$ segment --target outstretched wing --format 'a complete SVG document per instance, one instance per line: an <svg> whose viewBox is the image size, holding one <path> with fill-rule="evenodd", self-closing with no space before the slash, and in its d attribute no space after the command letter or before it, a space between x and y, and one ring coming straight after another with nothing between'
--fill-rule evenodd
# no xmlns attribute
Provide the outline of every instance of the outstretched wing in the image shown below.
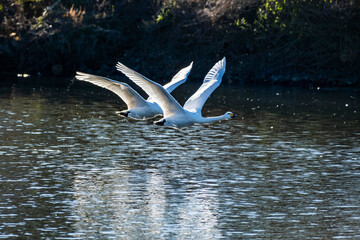
<svg viewBox="0 0 360 240"><path fill-rule="evenodd" d="M203 83L197 91L186 101L184 105L184 109L201 115L201 111L203 106L208 98L211 94L220 84L221 83L223 74L225 73L226 61L225 56L224 58L215 64L205 77Z"/></svg>
<svg viewBox="0 0 360 240"><path fill-rule="evenodd" d="M172 79L171 81L163 86L167 92L168 91L170 94L175 88L187 81L188 75L189 75L192 68L193 62L191 62L191 64L185 68L181 69ZM147 100L151 102L153 101L153 100L150 96Z"/></svg>
<svg viewBox="0 0 360 240"><path fill-rule="evenodd" d="M179 103L166 91L164 87L157 83L145 77L133 70L118 62L116 66L117 70L121 71L124 74L131 80L145 91L161 108L163 112L164 118L166 118L174 114L178 113L183 112L183 109Z"/></svg>
<svg viewBox="0 0 360 240"><path fill-rule="evenodd" d="M193 65L193 62L191 62L191 64L185 68L181 69L172 79L171 82L168 83L163 86L165 89L166 90L170 93L176 88L180 85L187 81L188 75L189 75Z"/></svg>
<svg viewBox="0 0 360 240"><path fill-rule="evenodd" d="M128 108L141 107L146 106L146 100L141 96L132 88L127 84L125 83L116 81L108 78L81 72L75 72L78 74L74 77L79 80L89 82L100 87L102 87L109 90L113 92L117 95L127 104Z"/></svg>

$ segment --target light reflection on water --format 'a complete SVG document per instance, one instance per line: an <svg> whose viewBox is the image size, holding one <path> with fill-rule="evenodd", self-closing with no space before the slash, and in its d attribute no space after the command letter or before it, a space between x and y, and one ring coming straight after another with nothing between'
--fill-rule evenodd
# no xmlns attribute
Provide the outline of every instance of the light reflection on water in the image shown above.
<svg viewBox="0 0 360 240"><path fill-rule="evenodd" d="M92 93L87 90L77 90L76 86L69 89L37 89L27 92L16 86L11 89L3 88L0 103L0 184L1 188L0 207L0 238L101 239L107 238L124 239L235 239L279 238L288 239L360 238L360 161L359 93L346 91L328 92L293 89L233 88L225 86L217 90L205 107L204 114L215 115L230 110L241 116L236 120L178 130L155 127L150 122L128 121L117 116L114 112L125 108L121 102L105 91ZM177 98L182 99L178 91Z"/></svg>

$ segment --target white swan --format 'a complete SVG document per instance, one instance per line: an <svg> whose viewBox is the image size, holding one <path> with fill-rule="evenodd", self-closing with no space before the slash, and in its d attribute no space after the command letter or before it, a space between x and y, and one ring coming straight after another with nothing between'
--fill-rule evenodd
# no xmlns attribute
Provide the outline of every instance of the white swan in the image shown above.
<svg viewBox="0 0 360 240"><path fill-rule="evenodd" d="M150 97L146 100L138 93L132 88L128 84L110 79L108 78L81 72L77 72L76 79L89 82L93 84L107 89L113 92L119 96L126 104L128 108L127 110L120 111L119 114L125 117L128 117L139 120L143 120L153 118L158 115L162 115L163 113L161 109L154 99ZM166 91L170 93L177 87L186 81L189 74L192 68L193 61L189 66L180 70L172 79L169 83L165 84L163 87Z"/></svg>
<svg viewBox="0 0 360 240"><path fill-rule="evenodd" d="M159 84L149 79L120 63L120 62L116 65L117 69L123 73L146 92L149 96L155 100L162 109L164 118L154 123L157 125L161 125L178 128L185 127L197 123L210 123L212 122L230 119L237 116L231 112L227 112L223 115L215 117L203 117L201 114L201 110L204 104L213 91L220 85L225 69L226 61L225 56L223 59L216 63L206 76L201 86L186 102L183 107Z"/></svg>

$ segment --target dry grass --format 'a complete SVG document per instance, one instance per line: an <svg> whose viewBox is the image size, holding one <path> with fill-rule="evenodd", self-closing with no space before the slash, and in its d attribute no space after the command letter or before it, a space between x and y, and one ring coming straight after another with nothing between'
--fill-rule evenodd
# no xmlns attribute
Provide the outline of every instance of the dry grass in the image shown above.
<svg viewBox="0 0 360 240"><path fill-rule="evenodd" d="M68 12L65 16L67 16L71 17L71 18L75 25L77 25L81 23L82 23L84 16L86 12L84 8L82 11L82 8L76 9L74 8L74 4L73 4Z"/></svg>

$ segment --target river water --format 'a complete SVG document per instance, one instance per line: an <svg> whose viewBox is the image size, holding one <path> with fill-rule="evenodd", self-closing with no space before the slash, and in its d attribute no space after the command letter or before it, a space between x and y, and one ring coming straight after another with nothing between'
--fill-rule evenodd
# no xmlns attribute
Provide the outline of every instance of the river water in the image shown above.
<svg viewBox="0 0 360 240"><path fill-rule="evenodd" d="M196 125L185 129L177 130L152 125L151 121L129 121L114 113L125 108L124 103L109 91L76 83L64 88L46 87L25 88L19 83L0 87L0 238L9 239L360 239L360 95L358 91L346 90L264 87L221 86L213 94L205 105L203 115L209 116L221 114L229 110L239 115L236 119L208 125ZM186 84L175 91L175 96L182 104L199 85Z"/></svg>

